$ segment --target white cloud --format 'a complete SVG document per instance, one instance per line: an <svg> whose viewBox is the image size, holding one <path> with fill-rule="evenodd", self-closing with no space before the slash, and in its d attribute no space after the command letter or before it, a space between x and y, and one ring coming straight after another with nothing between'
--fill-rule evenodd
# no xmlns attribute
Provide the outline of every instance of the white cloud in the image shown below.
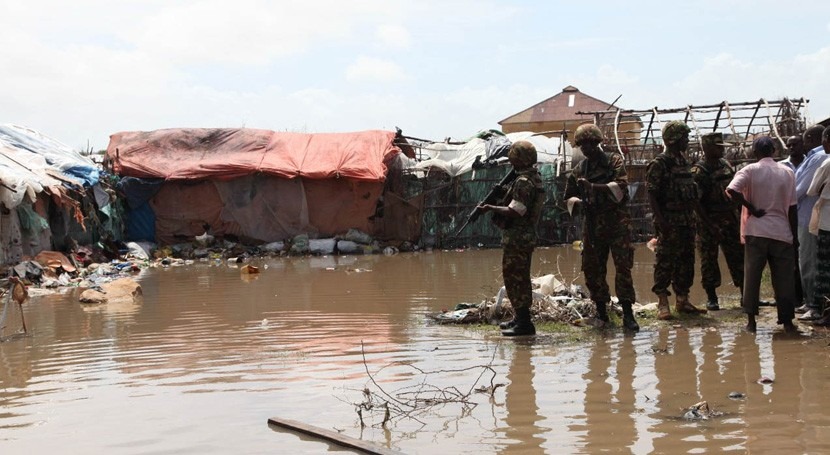
<svg viewBox="0 0 830 455"><path fill-rule="evenodd" d="M830 101L826 96L830 87L830 47L826 47L810 54L797 55L790 59L755 61L748 61L728 53L722 53L705 60L701 68L692 72L668 90L675 89L672 98L676 102L703 104L717 103L723 100L732 101L752 101L762 98L769 100L779 99L784 97L795 98L804 97L810 99L809 112L818 118L826 118L830 113Z"/></svg>
<svg viewBox="0 0 830 455"><path fill-rule="evenodd" d="M596 77L598 82L602 85L614 84L617 85L628 85L636 83L639 79L637 77L630 75L623 70L607 64L604 64L598 68Z"/></svg>
<svg viewBox="0 0 830 455"><path fill-rule="evenodd" d="M396 25L390 25L386 24L378 27L375 34L379 45L386 48L397 49L406 49L410 47L411 43L411 37L409 31L402 26Z"/></svg>
<svg viewBox="0 0 830 455"><path fill-rule="evenodd" d="M407 75L401 67L394 62L388 60L361 56L346 69L346 78L350 81L368 81L391 82L402 81L408 79Z"/></svg>

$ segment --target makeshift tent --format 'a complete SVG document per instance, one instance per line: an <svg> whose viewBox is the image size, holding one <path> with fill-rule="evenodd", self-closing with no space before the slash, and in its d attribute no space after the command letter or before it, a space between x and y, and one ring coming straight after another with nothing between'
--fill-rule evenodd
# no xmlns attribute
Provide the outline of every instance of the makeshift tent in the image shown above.
<svg viewBox="0 0 830 455"><path fill-rule="evenodd" d="M529 132L509 133L505 136L492 136L486 139L474 138L462 144L438 143L428 143L420 144L420 148L429 158L419 162L413 166L413 170L424 171L435 168L440 169L452 177L467 173L473 170L473 165L477 158L481 163L493 158L496 153L500 155L515 141L524 140L533 143L537 150L538 164L558 163L569 161L572 153L572 147L566 141L563 147L560 138L551 138Z"/></svg>
<svg viewBox="0 0 830 455"><path fill-rule="evenodd" d="M27 128L14 125L0 125L0 201L2 205L0 212L0 263L14 263L19 261L23 255L34 255L45 249L51 249L53 233L50 223L50 206L58 209L58 213L66 220L73 219L80 224L84 221L80 200L84 193L84 187L98 184L99 173L93 162L64 144Z"/></svg>
<svg viewBox="0 0 830 455"><path fill-rule="evenodd" d="M394 143L396 133L385 131L312 134L288 133L251 129L168 129L148 132L123 132L112 135L105 159L118 176L164 180L155 194L144 193L155 217L155 240L164 245L191 239L207 229L215 236L234 236L245 242L269 242L282 240L304 233L314 237L332 236L354 228L369 232L374 229L370 218L375 212L386 179L387 163L401 151Z"/></svg>

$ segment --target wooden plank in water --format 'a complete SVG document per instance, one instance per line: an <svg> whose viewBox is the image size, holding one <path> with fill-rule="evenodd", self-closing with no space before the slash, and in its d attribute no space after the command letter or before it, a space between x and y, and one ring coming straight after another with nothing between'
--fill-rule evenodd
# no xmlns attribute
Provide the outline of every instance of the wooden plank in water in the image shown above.
<svg viewBox="0 0 830 455"><path fill-rule="evenodd" d="M268 419L269 424L277 426L325 440L338 445L357 450L361 452L380 455L400 455L403 453L388 449L357 439L346 436L336 432L324 429L293 420L275 417Z"/></svg>

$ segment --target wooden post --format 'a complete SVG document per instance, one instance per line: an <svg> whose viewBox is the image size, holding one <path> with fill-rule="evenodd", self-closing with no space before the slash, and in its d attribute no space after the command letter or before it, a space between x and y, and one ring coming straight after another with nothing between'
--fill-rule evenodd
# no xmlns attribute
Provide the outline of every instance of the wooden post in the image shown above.
<svg viewBox="0 0 830 455"><path fill-rule="evenodd" d="M354 438L349 437L333 431L324 429L293 420L275 417L267 419L269 424L314 437L340 446L349 448L364 453L380 455L400 455L401 452L396 451L382 447Z"/></svg>

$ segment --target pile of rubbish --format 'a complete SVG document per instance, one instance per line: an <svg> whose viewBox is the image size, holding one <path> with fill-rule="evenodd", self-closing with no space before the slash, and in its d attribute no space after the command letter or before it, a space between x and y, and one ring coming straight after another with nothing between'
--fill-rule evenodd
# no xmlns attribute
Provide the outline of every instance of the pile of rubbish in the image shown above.
<svg viewBox="0 0 830 455"><path fill-rule="evenodd" d="M48 289L71 287L94 289L100 289L103 284L108 283L120 278L131 276L149 265L149 261L128 255L109 259L99 250L86 247L79 247L68 254L56 251L42 251L33 258L24 260L6 270L8 277L15 277L29 287ZM5 283L0 283L0 287L6 288Z"/></svg>
<svg viewBox="0 0 830 455"><path fill-rule="evenodd" d="M580 326L588 325L596 316L596 307L582 287L575 284L566 285L552 274L532 278L533 294L533 302L531 306L532 320L539 322L557 322ZM429 319L439 324L497 324L501 321L510 319L515 315L503 285L496 295L479 303L459 303L454 309L428 315ZM622 309L615 297L607 310L621 316ZM634 304L634 311L641 314L645 311L656 309L656 305L642 305Z"/></svg>
<svg viewBox="0 0 830 455"><path fill-rule="evenodd" d="M153 260L156 266L185 265L196 261L209 262L221 262L225 260L241 263L257 257L351 254L380 254L391 255L403 251L417 251L418 246L409 242L403 242L396 246L384 245L369 235L356 229L350 229L346 234L337 237L325 239L311 239L305 234L298 235L284 242L280 241L254 246L215 237L207 233L195 237L193 242L181 243L160 247L148 242L136 242L127 244L132 255L142 259Z"/></svg>
<svg viewBox="0 0 830 455"><path fill-rule="evenodd" d="M397 246L383 246L369 235L357 230L350 230L342 236L330 239L309 239L307 235L298 235L286 242L274 242L257 246L252 246L217 238L207 233L196 237L190 242L160 247L150 242L129 242L118 247L113 245L73 246L72 252L43 251L8 268L2 275L19 278L26 286L45 289L72 287L98 289L104 284L133 275L143 269L150 267L184 266L199 262L243 264L256 257L283 256L346 254L395 254L401 251L416 251L418 246L405 242ZM0 287L7 288L6 280L0 280Z"/></svg>

